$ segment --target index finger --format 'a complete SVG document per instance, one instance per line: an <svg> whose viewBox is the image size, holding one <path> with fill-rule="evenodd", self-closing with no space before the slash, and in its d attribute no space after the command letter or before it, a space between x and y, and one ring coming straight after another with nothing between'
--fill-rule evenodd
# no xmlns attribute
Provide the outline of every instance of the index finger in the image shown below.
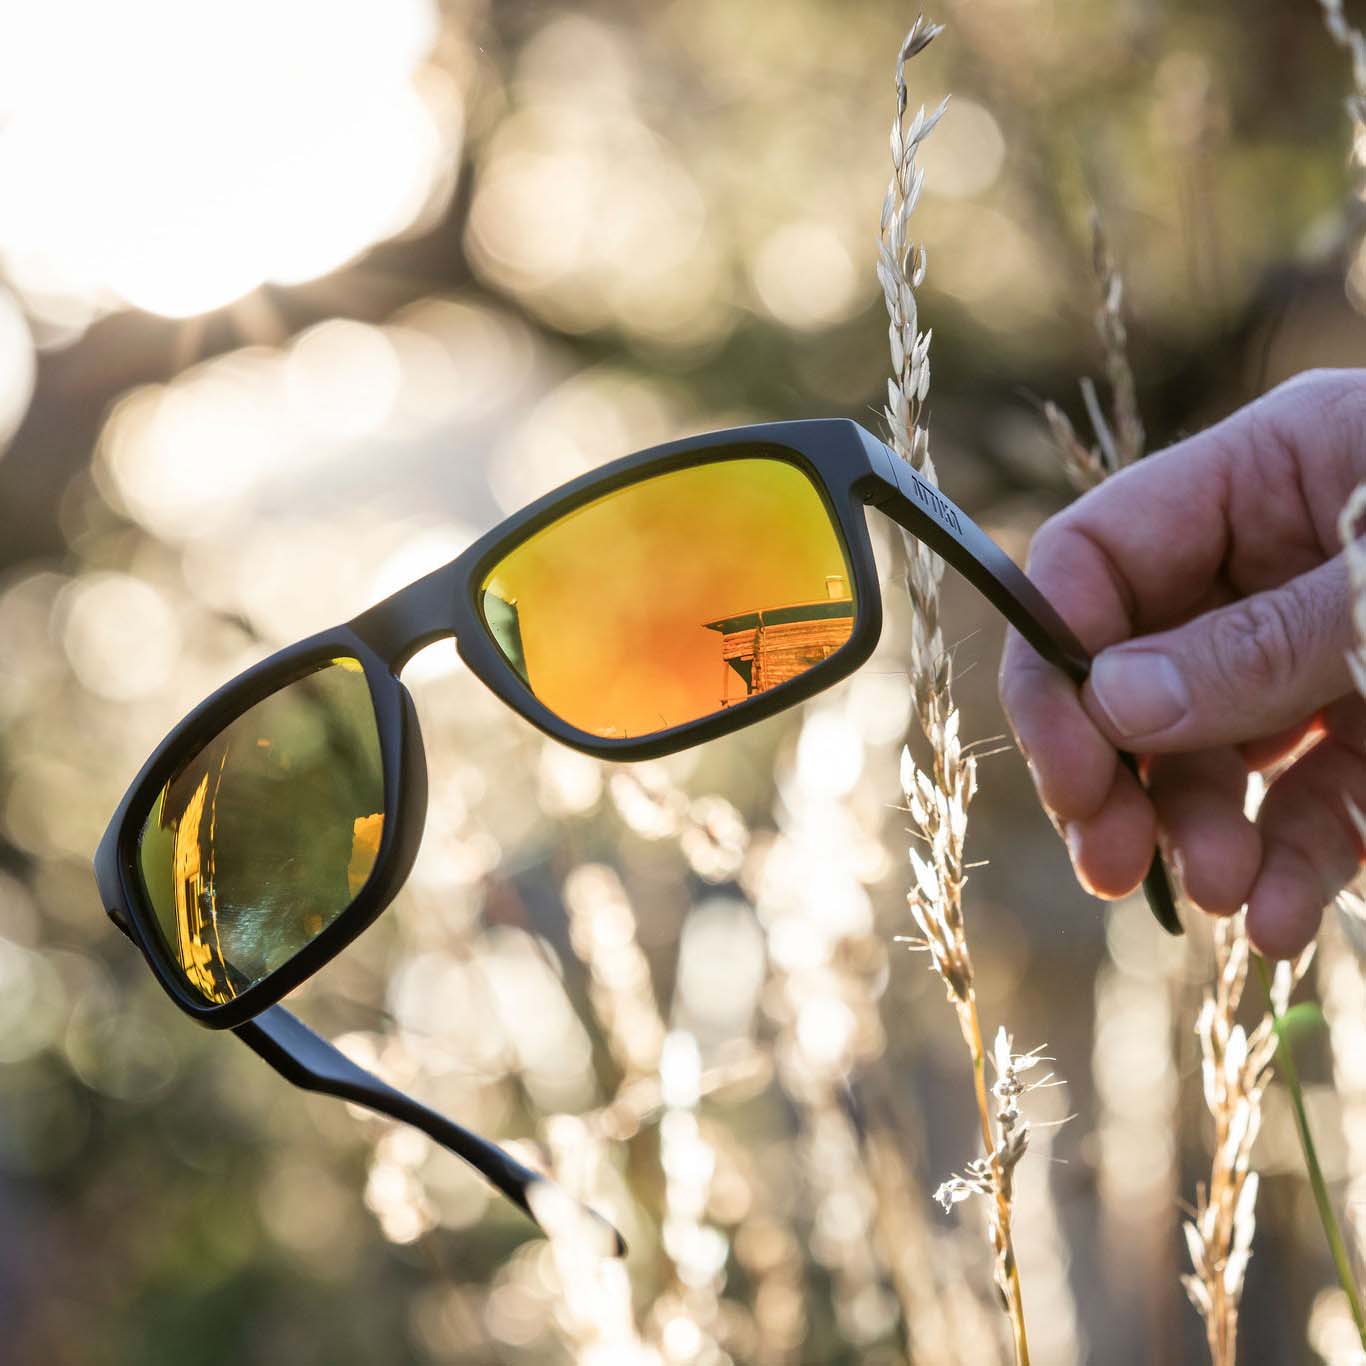
<svg viewBox="0 0 1366 1366"><path fill-rule="evenodd" d="M1092 655L1134 634L1140 623L1199 608L1213 589L1226 549L1222 501L1227 475L1227 435L1220 425L1121 472L1045 523L1032 543L1027 573ZM1000 697L1020 746L1029 760L1044 804L1063 821L1087 819L1098 813L1115 780L1116 753L1082 708L1076 687L1012 631L1007 642L1000 678Z"/></svg>

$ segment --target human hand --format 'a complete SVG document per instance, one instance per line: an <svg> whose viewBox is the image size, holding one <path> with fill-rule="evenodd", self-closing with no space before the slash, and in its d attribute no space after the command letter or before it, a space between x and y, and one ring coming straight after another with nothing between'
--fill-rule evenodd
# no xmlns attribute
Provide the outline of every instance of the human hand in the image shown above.
<svg viewBox="0 0 1366 1366"><path fill-rule="evenodd" d="M1313 939L1325 905L1356 875L1366 855L1346 803L1366 809L1366 701L1353 690L1345 656L1353 641L1347 570L1336 532L1340 509L1366 471L1366 369L1302 374L1214 426L1119 473L1046 522L1033 541L1028 573L1096 658L1081 692L1011 631L1003 660L999 693L1045 806L1059 827L1082 885L1107 900L1128 894L1142 881L1158 839L1191 900L1208 912L1229 915L1246 903L1248 934L1271 957L1293 956ZM1270 786L1255 822L1243 816L1247 775L1293 757ZM1149 756L1146 792L1117 760L1117 748Z"/></svg>

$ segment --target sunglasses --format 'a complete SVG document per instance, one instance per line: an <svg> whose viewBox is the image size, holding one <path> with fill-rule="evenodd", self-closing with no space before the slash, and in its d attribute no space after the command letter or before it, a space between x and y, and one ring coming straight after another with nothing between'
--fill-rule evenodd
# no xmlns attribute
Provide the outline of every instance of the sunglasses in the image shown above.
<svg viewBox="0 0 1366 1366"><path fill-rule="evenodd" d="M692 437L619 459L543 497L479 539L455 559L345 623L283 649L227 683L187 715L157 747L120 802L95 856L95 874L106 911L139 948L162 986L180 1008L206 1026L230 1029L291 1082L410 1123L468 1162L534 1219L527 1195L541 1178L505 1152L372 1077L277 1004L374 921L402 887L417 854L427 803L426 765L416 710L399 674L418 649L450 636L467 667L518 714L560 742L604 760L637 760L665 755L732 732L802 701L855 671L872 653L882 628L880 592L864 507L875 506L969 579L1044 658L1080 684L1090 659L1063 621L1009 557L956 506L854 421L834 419L761 424ZM1143 884L1153 913L1168 932L1182 932L1159 854Z"/></svg>

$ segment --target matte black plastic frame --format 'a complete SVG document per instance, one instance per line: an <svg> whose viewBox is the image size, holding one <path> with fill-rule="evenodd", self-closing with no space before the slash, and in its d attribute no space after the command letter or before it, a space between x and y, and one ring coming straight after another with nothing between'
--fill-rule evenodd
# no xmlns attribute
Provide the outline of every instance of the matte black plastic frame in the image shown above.
<svg viewBox="0 0 1366 1366"><path fill-rule="evenodd" d="M1080 683L1088 672L1089 658L1070 630L1019 568L959 508L919 477L884 444L851 420L827 419L764 424L703 434L627 456L551 492L487 533L456 558L345 623L288 646L225 684L186 716L157 747L120 802L96 854L95 873L106 910L137 944L165 990L185 1012L209 1027L233 1029L297 1083L344 1094L311 1044L313 1071L288 1051L294 1022L275 1004L365 929L396 895L412 867L423 827L427 795L425 757L413 701L398 676L414 652L450 636L470 670L517 712L549 735L585 753L612 760L637 760L664 755L732 732L808 698L857 669L872 654L881 630L881 597L864 508L878 507L973 583L1043 657ZM702 719L642 737L604 739L571 726L541 704L499 650L481 616L477 594L487 571L516 545L562 516L606 494L652 477L709 462L760 455L788 461L808 474L844 536L857 609L852 635L830 658L796 678ZM356 899L297 956L229 1002L210 1006L190 993L161 939L137 869L137 840L157 794L178 767L250 706L313 667L339 655L359 659L371 692L381 742L385 803L381 844L372 873ZM1161 860L1156 858L1144 886L1154 915L1173 934L1181 931ZM361 1103L393 1113L380 1092ZM354 1075L346 1099L358 1100Z"/></svg>

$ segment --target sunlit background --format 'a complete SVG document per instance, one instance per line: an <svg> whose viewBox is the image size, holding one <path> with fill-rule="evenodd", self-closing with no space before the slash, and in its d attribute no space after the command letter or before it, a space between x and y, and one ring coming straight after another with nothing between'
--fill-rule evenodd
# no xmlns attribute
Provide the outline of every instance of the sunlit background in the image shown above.
<svg viewBox="0 0 1366 1366"><path fill-rule="evenodd" d="M229 1036L203 1032L176 1011L101 911L88 860L125 786L164 731L215 686L277 647L343 619L450 557L506 512L597 463L674 436L744 421L845 414L876 427L889 361L875 262L896 49L912 13L866 0L562 4L437 0L48 0L0 7L0 1359L26 1366L220 1366L326 1363L990 1363L1006 1360L977 1211L941 1212L930 1194L978 1143L961 1038L938 982L893 937L910 931L896 761L909 722L905 613L881 528L889 625L863 672L802 709L664 762L614 769L544 741L466 675L446 642L409 668L431 765L431 813L412 882L376 927L298 994L299 1013L398 1085L588 1189L628 1234L634 1317L617 1347L590 1357L569 1270L461 1165L414 1133L289 1088ZM1068 496L1036 410L1049 397L1083 421L1076 379L1098 371L1086 210L1100 204L1125 275L1140 402L1154 441L1167 442L1306 365L1366 362L1366 259L1356 261L1345 65L1309 4L1245 11L1154 3L951 2L948 32L915 67L913 100L954 99L925 150L923 321L934 327L933 441L945 488L1021 559L1031 530ZM1201 1361L1201 1328L1180 1287L1180 1218L1209 1162L1193 1027L1208 949L1166 942L1136 905L1103 911L1079 893L1016 755L984 760L968 898L985 1020L1047 1047L1067 1087L1030 1098L1040 1130L1021 1170L1016 1236L1036 1364ZM1245 1363L1348 1361L1287 1109L1273 1095L1258 1147L1263 1187L1244 1315ZM998 737L999 622L957 583L945 607L970 737ZM1335 1095L1319 1038L1304 1058L1330 1175L1366 1190L1365 1083ZM1320 982L1350 1021L1366 1000L1352 957L1326 952Z"/></svg>

